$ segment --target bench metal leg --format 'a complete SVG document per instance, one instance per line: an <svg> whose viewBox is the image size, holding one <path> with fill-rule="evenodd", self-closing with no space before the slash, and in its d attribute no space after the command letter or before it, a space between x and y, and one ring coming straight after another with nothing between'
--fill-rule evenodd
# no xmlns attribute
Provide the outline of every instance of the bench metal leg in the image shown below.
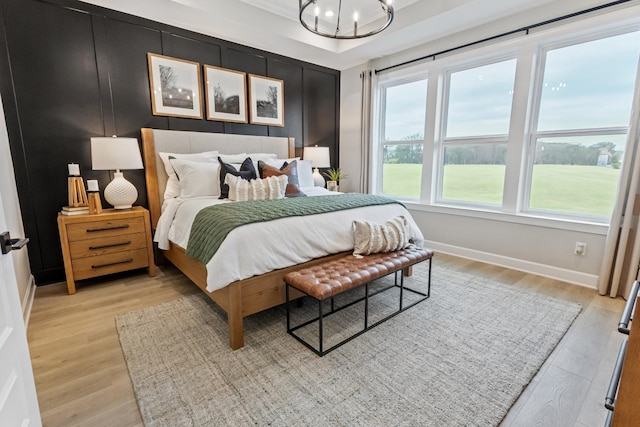
<svg viewBox="0 0 640 427"><path fill-rule="evenodd" d="M323 352L323 315L322 304L322 300L318 300L319 314L319 318L318 316L319 322L319 352L322 356Z"/></svg>
<svg viewBox="0 0 640 427"><path fill-rule="evenodd" d="M369 283L365 283L365 300L364 321L364 330L366 330L368 326L368 319L369 299Z"/></svg>
<svg viewBox="0 0 640 427"><path fill-rule="evenodd" d="M431 281L432 260L432 258L429 258L428 277L428 284L427 297L430 297Z"/></svg>
<svg viewBox="0 0 640 427"><path fill-rule="evenodd" d="M290 323L290 310L289 289L289 284L285 282L285 294L286 300L285 298L286 312L286 324L287 332L291 332Z"/></svg>

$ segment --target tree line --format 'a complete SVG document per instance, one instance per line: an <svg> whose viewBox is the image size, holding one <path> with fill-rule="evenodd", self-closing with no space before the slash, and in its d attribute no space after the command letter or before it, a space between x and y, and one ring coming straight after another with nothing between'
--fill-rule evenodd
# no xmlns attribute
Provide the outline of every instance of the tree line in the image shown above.
<svg viewBox="0 0 640 427"><path fill-rule="evenodd" d="M620 167L621 153L615 150L615 143L603 141L589 146L582 145L578 143L537 143L534 164L550 164L604 166ZM506 165L506 145L482 145L450 146L445 147L444 158L444 164L491 164ZM418 164L423 162L423 143L413 144L383 145L383 163L411 163ZM420 135L414 135L404 140L418 140L422 139Z"/></svg>

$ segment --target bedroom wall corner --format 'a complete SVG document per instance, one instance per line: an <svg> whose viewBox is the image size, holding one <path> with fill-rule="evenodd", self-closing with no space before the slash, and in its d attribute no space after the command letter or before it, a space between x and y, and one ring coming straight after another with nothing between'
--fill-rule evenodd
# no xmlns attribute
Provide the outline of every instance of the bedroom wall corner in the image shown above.
<svg viewBox="0 0 640 427"><path fill-rule="evenodd" d="M361 86L360 73L367 68L367 64L362 64L346 70L341 71L341 88L340 97L341 101L340 118L340 162L339 166L350 177L344 182L340 183L341 191L357 191L361 172L362 152L360 145L361 135Z"/></svg>

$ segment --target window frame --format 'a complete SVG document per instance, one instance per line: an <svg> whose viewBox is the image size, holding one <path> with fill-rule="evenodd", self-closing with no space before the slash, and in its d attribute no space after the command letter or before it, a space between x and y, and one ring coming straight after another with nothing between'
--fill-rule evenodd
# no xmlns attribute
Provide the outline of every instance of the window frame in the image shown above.
<svg viewBox="0 0 640 427"><path fill-rule="evenodd" d="M624 135L629 133L633 104L631 108L627 126L553 130L538 131L540 113L545 77L547 52L551 51L633 32L640 31L640 24L627 24L616 28L593 31L589 33L563 37L544 43L539 43L537 49L537 58L531 95L530 108L532 119L529 128L526 144L526 163L522 178L523 180L522 195L517 211L526 215L541 217L548 217L581 222L600 223L604 224L610 222L610 217L577 213L573 213L535 208L530 207L536 144L538 139L542 138L571 137L586 137L602 135ZM640 76L640 63L636 70L636 86Z"/></svg>
<svg viewBox="0 0 640 427"><path fill-rule="evenodd" d="M408 200L420 200L420 195L416 198L400 195L388 194L383 192L384 170L384 147L390 145L396 146L401 145L414 145L421 144L423 149L423 157L422 168L424 169L424 162L425 142L427 130L428 101L429 87L429 80L427 71L408 73L396 79L392 79L382 80L378 82L377 87L378 98L377 131L374 143L376 146L376 176L374 188L377 194L383 194L387 196L395 196L402 197ZM387 90L392 87L399 86L425 80L425 120L422 139L410 140L385 140L386 126L386 106ZM423 183L424 170L419 183L422 190Z"/></svg>
<svg viewBox="0 0 640 427"><path fill-rule="evenodd" d="M383 137L379 126L386 106L379 103L380 86L389 87L409 81L420 75L427 79L426 111L420 200L400 196L396 197L418 207L437 212L467 212L473 216L482 212L496 220L513 218L528 223L548 222L549 227L558 222L562 228L607 227L611 218L569 214L563 212L528 209L535 142L540 137L567 136L565 131L537 132L537 128L546 55L543 51L587 42L627 33L640 31L640 18L614 13L577 21L497 42L466 51L444 54L410 67L378 74L374 94L371 145L372 149L371 190L382 195L382 155ZM483 136L445 138L450 77L445 74L510 59L516 59L516 66L508 134ZM478 143L506 144L507 152L502 204L498 206L442 199L444 151L446 144L473 145ZM588 136L598 134L627 134L632 129L631 116L626 127L569 130ZM627 161L623 160L620 179L622 184L630 173ZM635 90L640 92L640 64L636 72ZM398 143L419 143L415 141L386 141ZM640 106L632 105L632 110Z"/></svg>
<svg viewBox="0 0 640 427"><path fill-rule="evenodd" d="M436 167L434 204L486 209L493 211L501 211L503 203L499 205L450 199L443 198L445 147L450 146L475 145L504 145L508 150L509 136L509 127L506 134L469 136L463 137L447 137L446 132L448 123L450 90L451 86L451 74L515 59L514 80L509 124L513 115L517 73L519 59L516 51L510 49L495 55L485 56L442 68L442 99L439 106L441 112L435 169ZM506 178L506 170L503 185L503 196Z"/></svg>

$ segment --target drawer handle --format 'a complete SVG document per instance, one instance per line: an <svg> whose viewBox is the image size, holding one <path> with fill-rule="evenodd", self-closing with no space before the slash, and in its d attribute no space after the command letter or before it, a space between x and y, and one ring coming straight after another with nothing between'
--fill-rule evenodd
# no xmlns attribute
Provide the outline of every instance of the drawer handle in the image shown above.
<svg viewBox="0 0 640 427"><path fill-rule="evenodd" d="M124 229L129 228L129 224L125 224L123 225L115 226L99 228L92 229L88 229L85 231L89 233L92 232L108 231L111 230Z"/></svg>
<svg viewBox="0 0 640 427"><path fill-rule="evenodd" d="M627 348L627 342L626 338L621 345L611 379L607 393L604 406L609 410L613 411L615 407L615 403L618 386L621 375L626 352Z"/></svg>
<svg viewBox="0 0 640 427"><path fill-rule="evenodd" d="M130 258L125 260L102 264L96 265L92 265L91 268L93 269L97 269L111 266L116 265L129 263L133 261L133 258Z"/></svg>
<svg viewBox="0 0 640 427"><path fill-rule="evenodd" d="M129 241L122 242L104 245L96 246L90 246L89 249L91 250L95 250L108 248L112 247L125 246L131 244L131 243L130 239Z"/></svg>
<svg viewBox="0 0 640 427"><path fill-rule="evenodd" d="M635 280L633 285L624 309L618 326L618 331L628 335L630 331L629 326L630 319L632 321L633 310L638 294L640 286L640 281Z"/></svg>

